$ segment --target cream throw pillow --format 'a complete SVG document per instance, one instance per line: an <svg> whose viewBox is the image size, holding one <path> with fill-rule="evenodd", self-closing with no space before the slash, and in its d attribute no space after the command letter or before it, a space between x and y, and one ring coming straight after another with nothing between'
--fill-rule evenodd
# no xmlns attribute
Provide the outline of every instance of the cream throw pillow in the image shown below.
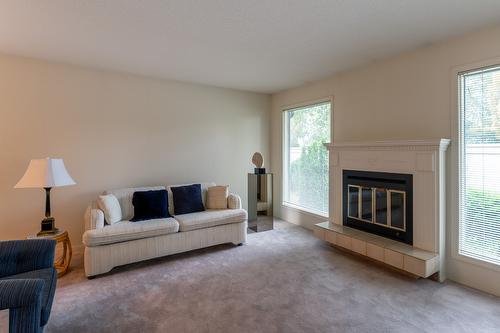
<svg viewBox="0 0 500 333"><path fill-rule="evenodd" d="M122 220L122 214L120 205L118 200L115 195L111 194L106 195L100 195L98 201L98 205L100 209L104 212L104 217L106 222L111 225Z"/></svg>
<svg viewBox="0 0 500 333"><path fill-rule="evenodd" d="M229 186L211 186L213 187L208 187L207 192L207 208L210 209L227 209L227 200L229 193Z"/></svg>

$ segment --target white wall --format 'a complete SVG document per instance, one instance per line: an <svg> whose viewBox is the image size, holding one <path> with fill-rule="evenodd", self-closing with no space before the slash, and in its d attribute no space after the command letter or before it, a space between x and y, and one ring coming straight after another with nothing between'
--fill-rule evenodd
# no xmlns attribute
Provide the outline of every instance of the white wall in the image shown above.
<svg viewBox="0 0 500 333"><path fill-rule="evenodd" d="M333 96L333 133L334 141L355 141L405 139L452 138L452 115L457 112L452 93L456 86L452 74L456 67L500 56L500 25L478 32L432 45L356 69L338 74L331 77L305 86L275 94L272 99L272 131L271 142L272 170L276 175L275 189L276 207L275 214L296 223L308 227L322 219L281 206L281 181L282 167L281 138L282 132L281 111L286 106ZM456 220L450 218L450 211L457 205L449 201L447 226L448 242L448 274L451 279L500 295L500 271L490 269L458 260L452 256L449 248L451 231L457 228ZM447 170L449 175L452 165L448 162ZM453 184L449 181L449 192L453 190ZM450 151L457 148L452 142Z"/></svg>
<svg viewBox="0 0 500 333"><path fill-rule="evenodd" d="M32 158L59 157L64 159L66 166L78 185L53 189L52 194L52 213L59 228L68 229L73 245L80 246L83 229L83 215L86 205L105 189L133 186L209 181L230 185L232 191L240 193L246 206L246 173L253 170L251 159L253 152L260 151L269 161L269 127L270 97L265 95L155 79L32 60L18 57L0 56L0 239L24 238L29 234L36 233L44 213L44 191L36 189L13 189Z"/></svg>

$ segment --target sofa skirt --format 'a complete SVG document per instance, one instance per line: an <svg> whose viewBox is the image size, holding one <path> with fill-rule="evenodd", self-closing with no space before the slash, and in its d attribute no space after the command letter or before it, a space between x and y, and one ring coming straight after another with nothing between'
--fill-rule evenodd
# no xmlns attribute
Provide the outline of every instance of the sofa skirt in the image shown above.
<svg viewBox="0 0 500 333"><path fill-rule="evenodd" d="M158 236L105 245L90 247L85 247L84 258L85 273L87 277L90 277L108 272L113 268L118 266L164 256L212 246L220 244L229 243L238 244L246 242L247 234L247 220L239 223L233 223L207 228Z"/></svg>

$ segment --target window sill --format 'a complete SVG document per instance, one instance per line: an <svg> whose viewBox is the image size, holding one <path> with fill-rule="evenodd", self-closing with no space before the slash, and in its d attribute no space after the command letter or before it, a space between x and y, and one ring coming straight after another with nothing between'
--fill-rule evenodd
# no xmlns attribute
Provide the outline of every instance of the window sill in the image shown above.
<svg viewBox="0 0 500 333"><path fill-rule="evenodd" d="M461 254L456 251L455 250L452 257L457 260L466 263L472 264L476 266L477 266L491 270L500 272L500 265L493 263L492 263L478 259L464 255Z"/></svg>
<svg viewBox="0 0 500 333"><path fill-rule="evenodd" d="M309 209L286 202L282 202L282 206L288 208L290 208L299 212L307 214L320 219L327 219L329 218L328 213L324 213L310 209Z"/></svg>

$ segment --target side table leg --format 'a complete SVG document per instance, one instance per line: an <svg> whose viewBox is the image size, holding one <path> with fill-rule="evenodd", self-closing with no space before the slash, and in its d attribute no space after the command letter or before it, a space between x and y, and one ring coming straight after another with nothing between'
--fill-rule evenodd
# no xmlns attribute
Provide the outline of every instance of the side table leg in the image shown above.
<svg viewBox="0 0 500 333"><path fill-rule="evenodd" d="M70 266L72 257L72 247L71 242L69 237L69 235L67 239L68 245L68 257L67 261L66 270L68 270Z"/></svg>
<svg viewBox="0 0 500 333"><path fill-rule="evenodd" d="M57 268L59 268L58 277L60 277L64 275L68 272L72 257L72 250L71 243L68 235L62 240L63 246L63 252L62 257L58 260L57 264Z"/></svg>

